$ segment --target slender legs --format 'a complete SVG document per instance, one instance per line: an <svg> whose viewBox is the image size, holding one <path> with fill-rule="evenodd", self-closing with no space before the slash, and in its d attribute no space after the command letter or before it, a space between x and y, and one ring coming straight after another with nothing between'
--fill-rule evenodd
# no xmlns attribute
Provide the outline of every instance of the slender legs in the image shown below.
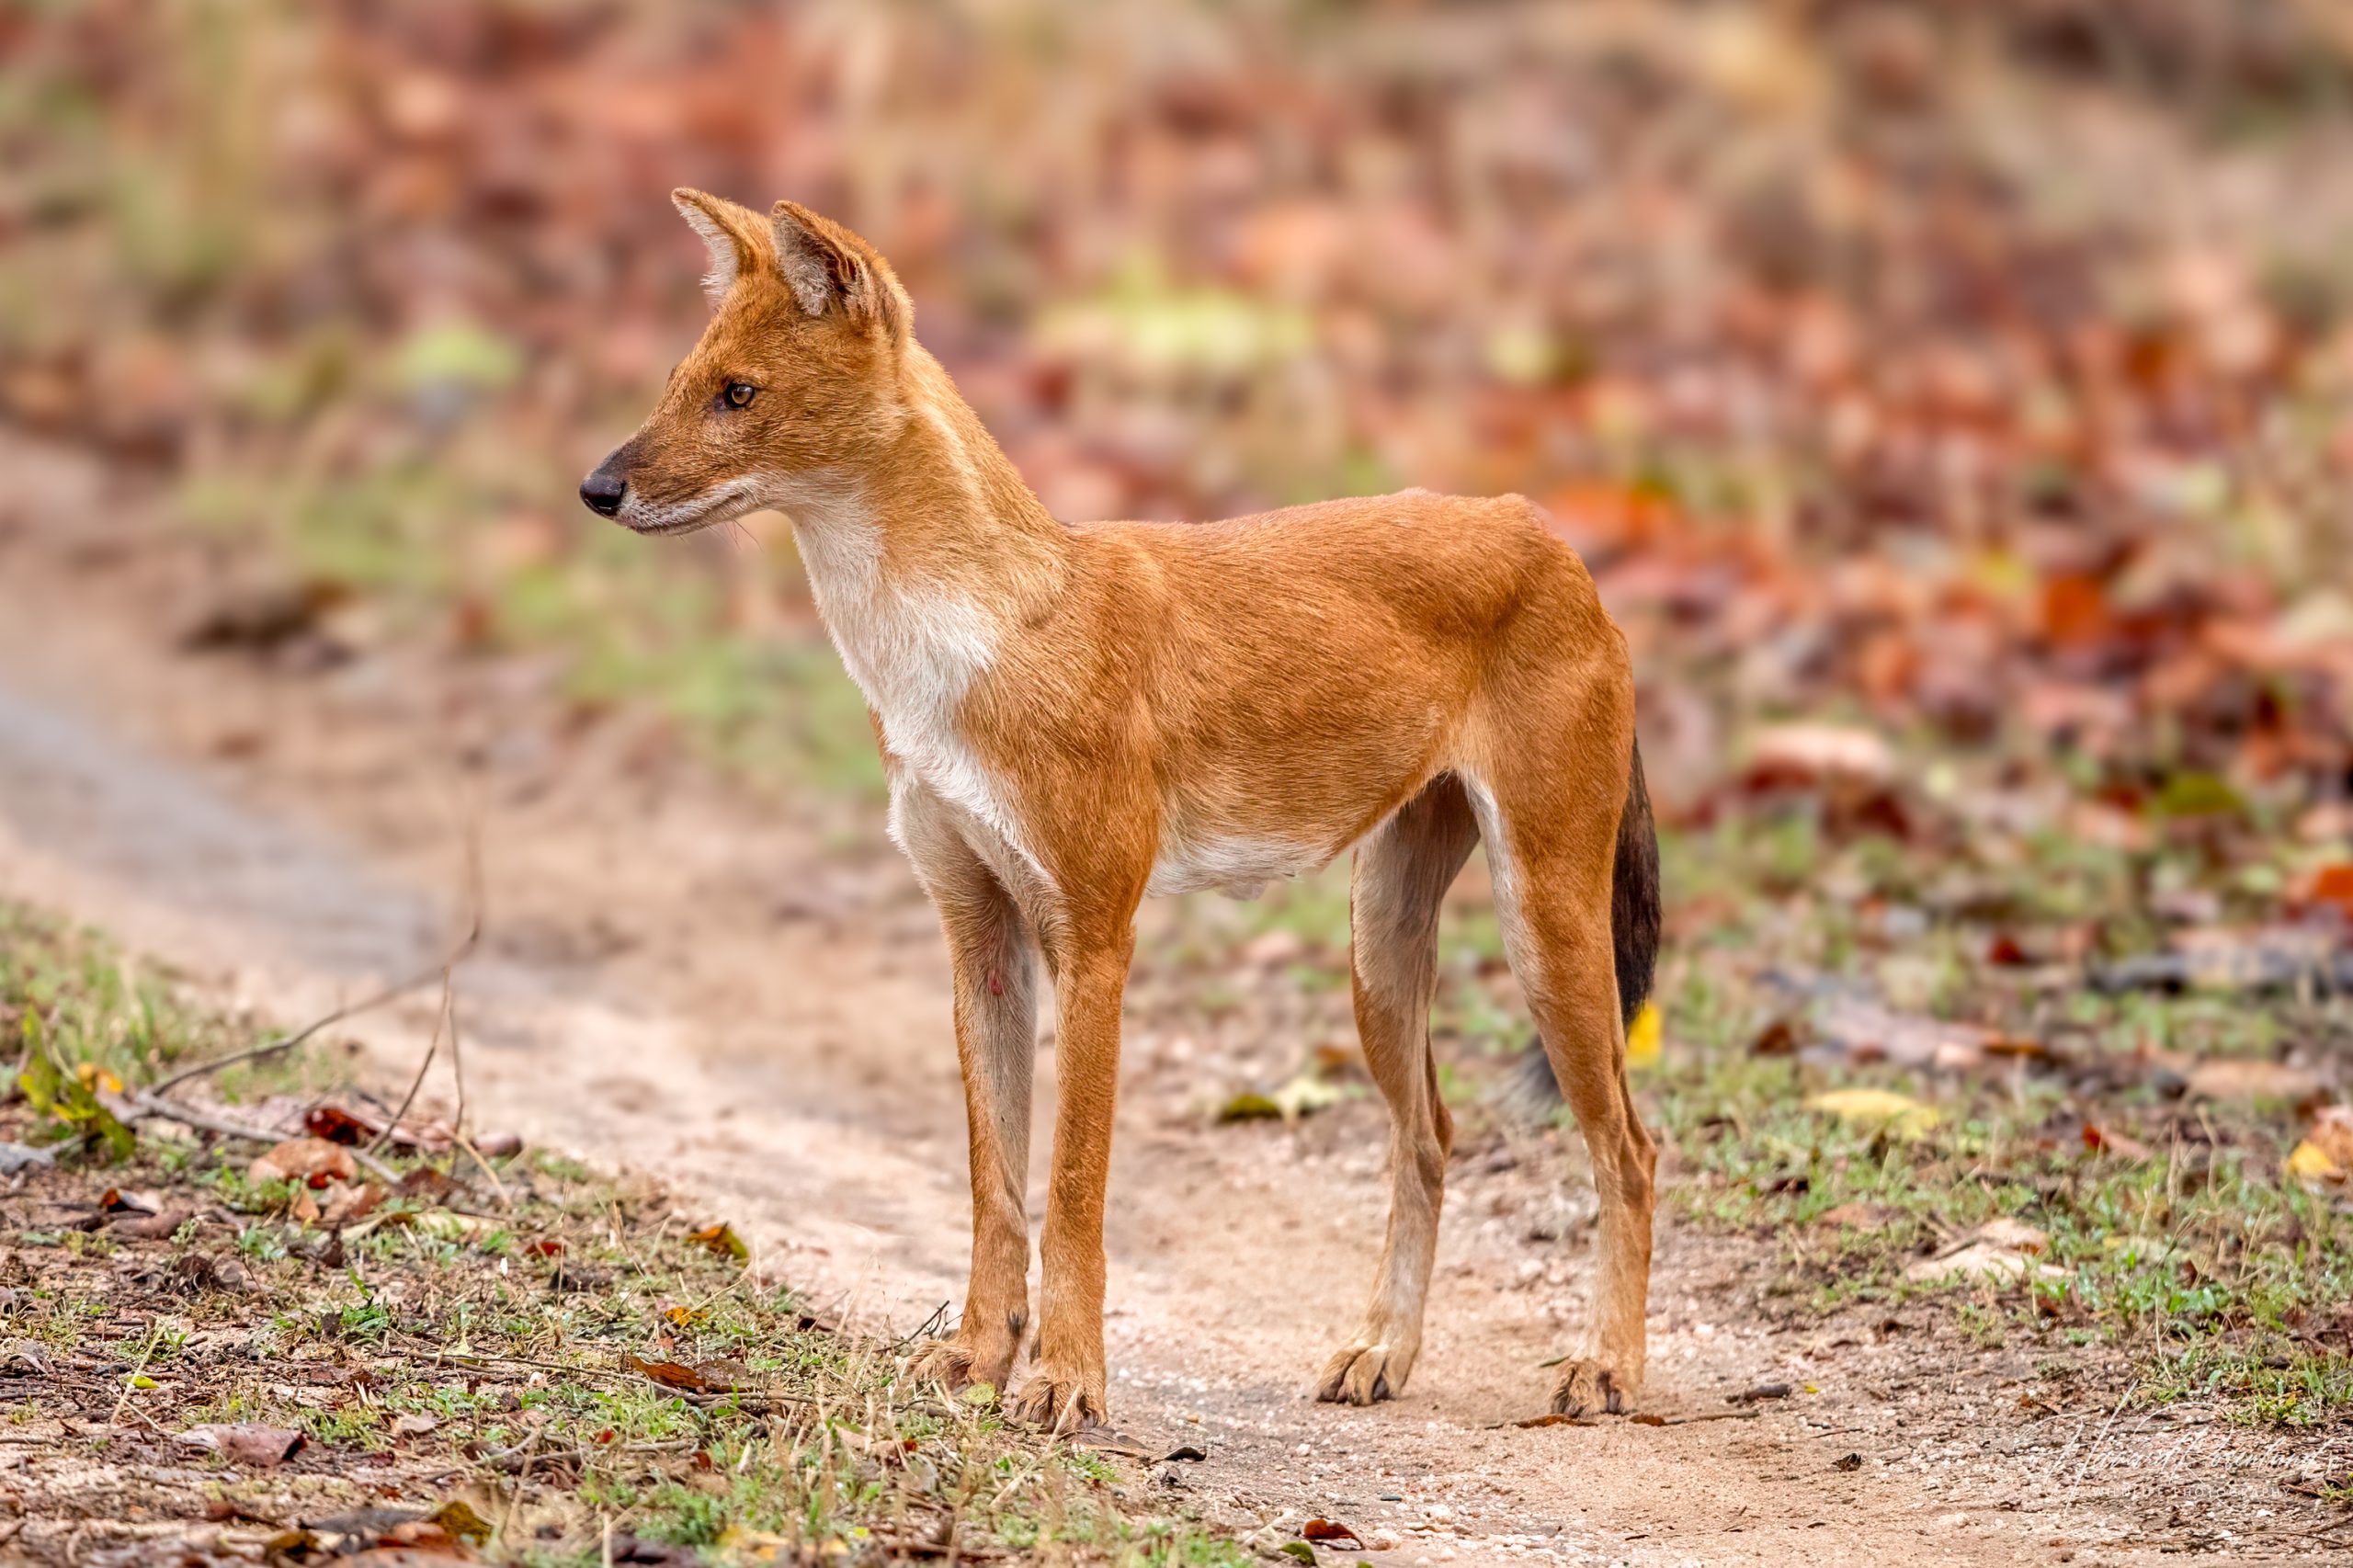
<svg viewBox="0 0 2353 1568"><path fill-rule="evenodd" d="M1418 1352L1452 1129L1450 1116L1438 1096L1427 1022L1436 987L1438 918L1442 897L1476 841L1476 826L1460 785L1449 778L1437 782L1384 824L1356 853L1351 892L1351 971L1355 1012L1366 1062L1391 1111L1391 1206L1380 1264L1360 1328L1330 1358L1317 1381L1321 1400L1364 1404L1402 1392Z"/></svg>

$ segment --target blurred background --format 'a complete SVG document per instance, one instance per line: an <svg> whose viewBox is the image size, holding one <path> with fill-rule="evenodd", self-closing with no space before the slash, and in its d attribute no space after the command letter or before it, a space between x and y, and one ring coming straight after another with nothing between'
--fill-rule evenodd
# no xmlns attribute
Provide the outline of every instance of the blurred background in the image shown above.
<svg viewBox="0 0 2353 1568"><path fill-rule="evenodd" d="M654 702L719 748L856 774L865 727L825 662L783 527L757 527L752 550L655 552L574 515L571 485L637 418L702 321L696 247L665 197L688 183L762 206L784 194L846 219L893 258L938 352L1057 516L1199 517L1400 486L1529 494L1549 504L1639 641L1655 787L1677 816L1704 811L1756 717L1835 714L1936 746L1994 747L2118 834L2154 800L2332 828L2347 780L2347 275L2353 15L2324 0L1534 5L463 3L17 3L1 8L0 415L171 487L193 525L265 539L309 576L391 600L466 645L560 647L573 698ZM1796 745L1778 765L1869 768L1875 755Z"/></svg>
<svg viewBox="0 0 2353 1568"><path fill-rule="evenodd" d="M97 458L105 482L86 509L14 505L0 530L0 607L36 555L52 610L168 536L188 572L130 597L185 657L236 656L291 683L401 659L438 672L462 765L501 778L512 811L564 776L629 793L689 767L880 861L880 778L862 710L817 625L783 519L658 548L586 516L573 487L642 415L705 320L701 249L666 198L688 184L761 207L787 196L846 221L889 255L916 303L916 326L1057 516L1197 518L1409 485L1536 496L1585 554L1636 650L1647 767L1666 835L1669 964L1637 1060L1688 1217L1766 1236L1868 1200L1870 1221L1788 1244L1789 1277L1829 1304L1901 1290L1916 1254L1999 1211L2030 1212L2070 1284L2008 1309L2035 1334L2130 1347L2129 1387L2225 1393L2267 1421L2341 1421L2353 1407L2346 1252L2317 1244L2353 1165L2353 1122L2325 1108L2347 1077L2353 827L2353 7L2334 0L1757 0L1529 5L1028 0L790 5L716 0L5 0L0 29L0 431ZM1301 1117L1351 1096L1343 866L1241 912L1182 903L1140 963L1131 1054L1196 1121ZM1460 895L1438 1016L1449 1091L1463 1098L1528 1037L1474 869ZM1858 1082L1943 1108L1943 1133L1907 1143L1811 1096ZM820 891L769 907L936 948L892 861L894 915ZM647 939L624 899L601 930L542 944L574 958ZM294 745L284 728L244 723L206 744L249 761ZM347 780L414 760L379 747L291 777ZM131 501L163 522L130 545L100 520ZM2181 1201L2212 1236L2183 1273Z"/></svg>

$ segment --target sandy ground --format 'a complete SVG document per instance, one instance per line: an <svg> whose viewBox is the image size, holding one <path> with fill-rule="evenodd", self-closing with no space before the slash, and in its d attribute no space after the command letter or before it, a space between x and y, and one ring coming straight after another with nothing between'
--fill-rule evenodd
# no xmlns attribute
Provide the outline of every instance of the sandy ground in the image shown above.
<svg viewBox="0 0 2353 1568"><path fill-rule="evenodd" d="M911 878L882 842L879 812L746 800L678 760L656 731L614 720L578 731L528 662L457 660L392 638L328 669L285 669L233 653L192 658L173 636L219 573L207 552L163 534L142 503L81 460L0 437L0 460L16 477L0 506L0 892L88 920L227 996L292 1019L428 960L459 920L467 824L482 844L489 937L461 989L472 1118L608 1164L650 1169L755 1240L766 1263L879 1331L904 1334L959 1293L969 1224L944 953ZM1144 1472L1239 1525L1327 1515L1400 1540L1371 1561L1881 1564L2353 1560L2279 1483L2317 1461L2293 1440L2113 1410L2021 1411L2032 1358L1766 1318L1749 1311L1759 1251L1661 1221L1647 1410L1665 1416L1725 1415L1729 1395L1767 1381L1802 1391L1735 1419L1522 1430L1579 1320L1589 1250L1579 1152L1557 1137L1487 1128L1457 1153L1426 1351L1405 1398L1361 1412L1313 1404L1303 1386L1352 1324L1378 1244L1386 1129L1376 1105L1354 1102L1297 1126L1211 1124L1187 1033L1154 1014L1130 1028L1108 1224L1114 1419L1142 1441L1204 1440L1210 1459ZM423 998L356 1024L367 1073L391 1081L412 1068L428 1019Z"/></svg>

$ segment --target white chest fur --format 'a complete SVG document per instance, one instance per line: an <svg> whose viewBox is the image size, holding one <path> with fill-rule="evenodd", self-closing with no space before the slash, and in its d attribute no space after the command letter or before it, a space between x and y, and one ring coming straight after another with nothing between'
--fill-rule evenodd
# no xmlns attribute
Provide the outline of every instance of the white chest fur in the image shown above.
<svg viewBox="0 0 2353 1568"><path fill-rule="evenodd" d="M978 600L944 585L895 578L883 571L881 533L869 511L852 496L813 485L782 503L795 517L797 540L818 609L850 675L881 721L885 744L895 757L938 794L966 810L1036 866L1016 817L1006 806L1002 793L957 726L966 694L995 661L1001 634L995 617Z"/></svg>

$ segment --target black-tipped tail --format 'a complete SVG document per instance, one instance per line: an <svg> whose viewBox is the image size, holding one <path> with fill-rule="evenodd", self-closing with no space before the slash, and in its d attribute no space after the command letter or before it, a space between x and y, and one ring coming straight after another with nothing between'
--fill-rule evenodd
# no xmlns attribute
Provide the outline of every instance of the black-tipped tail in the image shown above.
<svg viewBox="0 0 2353 1568"><path fill-rule="evenodd" d="M1627 796L1621 812L1614 855L1612 923L1615 970L1623 1027L1630 1028L1653 992L1662 926L1657 836L1638 742L1633 746ZM1516 1084L1506 1094L1506 1102L1536 1119L1548 1119L1562 1098L1556 1079L1540 1042L1526 1051Z"/></svg>
<svg viewBox="0 0 2353 1568"><path fill-rule="evenodd" d="M1662 926L1657 836L1638 742L1633 744L1627 798L1622 810L1615 850L1612 911L1615 967L1623 1026L1630 1028L1653 992Z"/></svg>

